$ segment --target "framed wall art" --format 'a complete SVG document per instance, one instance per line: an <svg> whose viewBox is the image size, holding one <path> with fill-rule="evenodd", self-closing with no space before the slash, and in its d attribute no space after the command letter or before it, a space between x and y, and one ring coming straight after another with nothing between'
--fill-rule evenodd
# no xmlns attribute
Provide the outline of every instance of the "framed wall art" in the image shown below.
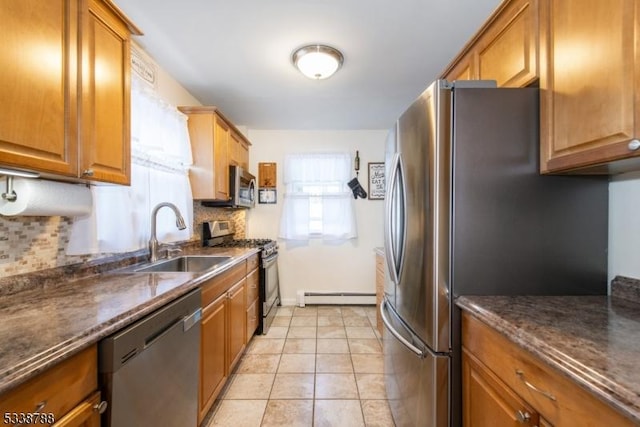
<svg viewBox="0 0 640 427"><path fill-rule="evenodd" d="M384 162L369 162L368 165L368 198L371 200L383 200L385 196L385 166Z"/></svg>
<svg viewBox="0 0 640 427"><path fill-rule="evenodd" d="M277 204L277 190L274 188L258 188L258 203L263 204Z"/></svg>

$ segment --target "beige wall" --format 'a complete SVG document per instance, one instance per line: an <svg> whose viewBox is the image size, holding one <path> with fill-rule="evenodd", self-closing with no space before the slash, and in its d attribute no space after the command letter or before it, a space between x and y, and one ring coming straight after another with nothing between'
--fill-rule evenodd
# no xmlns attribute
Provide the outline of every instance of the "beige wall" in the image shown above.
<svg viewBox="0 0 640 427"><path fill-rule="evenodd" d="M279 266L282 301L284 305L295 304L297 290L314 291L332 291L375 292L375 263L374 248L383 245L383 200L356 199L355 204L359 238L336 245L313 240L306 246L296 247L280 240ZM258 162L277 162L277 204L259 204L247 213L248 233L249 237L260 237L277 238L284 191L282 183L283 162L285 154L293 152L334 151L349 151L353 157L358 149L361 157L360 183L367 189L367 162L384 162L384 145L387 131L311 131L255 130L249 129L249 137L252 142L250 157L250 171L258 176Z"/></svg>

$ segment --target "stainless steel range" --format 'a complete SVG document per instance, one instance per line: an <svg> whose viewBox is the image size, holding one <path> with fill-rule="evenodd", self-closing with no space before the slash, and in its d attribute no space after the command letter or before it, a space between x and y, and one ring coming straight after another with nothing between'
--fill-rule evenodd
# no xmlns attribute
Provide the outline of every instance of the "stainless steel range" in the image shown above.
<svg viewBox="0 0 640 427"><path fill-rule="evenodd" d="M259 294L261 304L260 309L261 318L256 333L266 335L275 316L276 308L281 302L280 297L277 259L278 255L278 246L276 240L266 239L233 239L234 231L230 221L204 221L202 232L203 246L210 247L244 247L260 249L260 267L259 281L260 285Z"/></svg>

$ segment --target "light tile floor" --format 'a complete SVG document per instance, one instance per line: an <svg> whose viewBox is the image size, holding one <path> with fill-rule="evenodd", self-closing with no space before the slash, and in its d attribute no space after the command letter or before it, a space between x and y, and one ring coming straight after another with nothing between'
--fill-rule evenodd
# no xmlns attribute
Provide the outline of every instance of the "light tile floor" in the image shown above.
<svg viewBox="0 0 640 427"><path fill-rule="evenodd" d="M386 397L383 375L382 349L379 335L375 329L376 319L375 307L349 306L308 306L303 308L297 307L280 307L268 335L254 337L216 404L208 426L243 427L275 426L280 427L355 427L359 426L394 427Z"/></svg>

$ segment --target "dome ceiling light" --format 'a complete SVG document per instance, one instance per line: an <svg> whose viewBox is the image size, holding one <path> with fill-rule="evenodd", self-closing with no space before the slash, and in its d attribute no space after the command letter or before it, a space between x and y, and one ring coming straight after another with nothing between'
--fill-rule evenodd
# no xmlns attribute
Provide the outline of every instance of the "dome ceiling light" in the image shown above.
<svg viewBox="0 0 640 427"><path fill-rule="evenodd" d="M300 72L309 78L318 80L327 78L334 74L342 65L344 58L341 52L332 47L324 45L315 44L302 47L293 52L292 57L293 63Z"/></svg>

